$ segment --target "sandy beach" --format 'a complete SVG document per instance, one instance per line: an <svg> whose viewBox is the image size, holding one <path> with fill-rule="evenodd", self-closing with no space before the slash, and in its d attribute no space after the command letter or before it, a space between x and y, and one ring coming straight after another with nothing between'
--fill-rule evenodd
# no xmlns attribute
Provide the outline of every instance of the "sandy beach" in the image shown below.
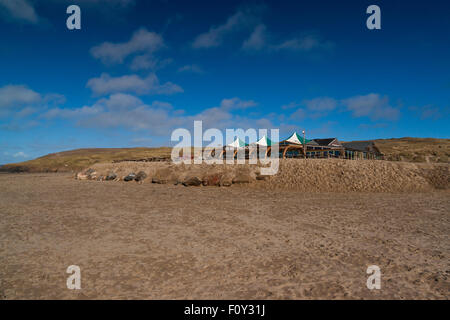
<svg viewBox="0 0 450 320"><path fill-rule="evenodd" d="M0 299L362 299L448 299L450 264L450 192L446 190L396 193L356 192L339 193L268 190L235 185L231 187L187 187L165 184L87 181L75 180L71 174L0 174ZM380 290L369 290L366 286L368 265L379 265L382 274ZM69 290L66 286L68 265L78 265L81 269L81 290Z"/></svg>

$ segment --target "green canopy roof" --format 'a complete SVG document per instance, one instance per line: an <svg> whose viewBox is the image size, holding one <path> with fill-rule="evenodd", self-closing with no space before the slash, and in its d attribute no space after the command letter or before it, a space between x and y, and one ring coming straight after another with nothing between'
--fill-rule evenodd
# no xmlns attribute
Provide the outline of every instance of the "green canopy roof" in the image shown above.
<svg viewBox="0 0 450 320"><path fill-rule="evenodd" d="M304 144L312 141L313 140L305 139L296 132L294 132L290 137L282 141L282 143L302 144Z"/></svg>
<svg viewBox="0 0 450 320"><path fill-rule="evenodd" d="M236 138L233 142L227 145L228 147L237 148L242 148L246 146L248 146L248 144L247 144L239 138Z"/></svg>
<svg viewBox="0 0 450 320"><path fill-rule="evenodd" d="M262 137L262 138L258 140L255 144L257 145L264 146L270 146L272 145L272 141L269 138L265 136Z"/></svg>

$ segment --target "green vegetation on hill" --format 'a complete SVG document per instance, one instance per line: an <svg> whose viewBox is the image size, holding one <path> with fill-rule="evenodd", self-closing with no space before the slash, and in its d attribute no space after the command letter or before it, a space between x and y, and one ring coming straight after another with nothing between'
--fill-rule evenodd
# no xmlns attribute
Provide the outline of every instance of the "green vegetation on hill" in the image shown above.
<svg viewBox="0 0 450 320"><path fill-rule="evenodd" d="M167 147L159 148L102 148L80 149L55 153L50 154L36 159L14 164L10 164L0 167L0 171L11 172L64 172L78 171L96 163L109 162L120 160L136 160L154 157L170 157L171 152L171 148ZM397 161L422 162L437 162L448 163L450 158L450 139L416 138L406 138L396 139L384 139L374 140L377 146L385 156L386 160Z"/></svg>

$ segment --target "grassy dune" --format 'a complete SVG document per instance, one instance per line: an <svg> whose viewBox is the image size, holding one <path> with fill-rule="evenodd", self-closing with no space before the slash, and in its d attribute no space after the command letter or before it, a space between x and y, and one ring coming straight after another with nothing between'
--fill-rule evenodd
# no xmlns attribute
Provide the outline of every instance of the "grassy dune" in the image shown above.
<svg viewBox="0 0 450 320"><path fill-rule="evenodd" d="M384 139L374 140L381 152L385 154L386 160L416 162L435 162L448 163L450 158L450 139L419 138L415 138L405 137L406 138L392 139Z"/></svg>
<svg viewBox="0 0 450 320"><path fill-rule="evenodd" d="M52 172L77 171L96 163L109 162L117 160L135 160L153 157L163 157L170 156L171 148L167 147L159 148L99 148L79 149L49 154L35 159L19 163L3 165L0 169L1 171L14 172Z"/></svg>
<svg viewBox="0 0 450 320"><path fill-rule="evenodd" d="M36 159L18 163L5 165L0 167L0 171L13 172L48 172L75 171L80 170L96 163L111 162L115 160L135 160L153 157L169 157L172 149L168 147L162 147L160 148L102 148L80 149L55 153L50 154ZM406 138L396 139L386 139L374 140L380 151L384 153L387 160L397 161L420 162L435 162L448 163L450 158L450 139L416 138Z"/></svg>

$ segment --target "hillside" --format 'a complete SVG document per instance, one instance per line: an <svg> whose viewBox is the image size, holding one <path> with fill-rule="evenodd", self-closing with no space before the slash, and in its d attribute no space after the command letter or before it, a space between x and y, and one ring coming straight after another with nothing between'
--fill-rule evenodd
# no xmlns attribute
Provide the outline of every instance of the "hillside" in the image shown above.
<svg viewBox="0 0 450 320"><path fill-rule="evenodd" d="M79 149L49 154L35 159L19 163L5 165L0 167L0 171L7 172L68 172L80 170L96 163L110 162L120 160L135 160L154 157L170 157L171 148L167 147L159 148L99 148Z"/></svg>
<svg viewBox="0 0 450 320"><path fill-rule="evenodd" d="M66 172L77 171L97 163L111 162L117 160L135 160L153 157L170 157L171 148L167 147L160 148L101 148L79 149L55 153L50 154L36 159L14 164L8 164L0 167L0 171L7 172ZM378 148L385 154L386 160L396 161L419 162L435 162L448 163L450 158L450 139L416 138L384 139L374 140Z"/></svg>
<svg viewBox="0 0 450 320"><path fill-rule="evenodd" d="M403 137L405 138L393 139L382 139L374 140L376 145L385 156L386 160L397 161L420 162L435 162L448 163L450 158L450 139L419 138Z"/></svg>

